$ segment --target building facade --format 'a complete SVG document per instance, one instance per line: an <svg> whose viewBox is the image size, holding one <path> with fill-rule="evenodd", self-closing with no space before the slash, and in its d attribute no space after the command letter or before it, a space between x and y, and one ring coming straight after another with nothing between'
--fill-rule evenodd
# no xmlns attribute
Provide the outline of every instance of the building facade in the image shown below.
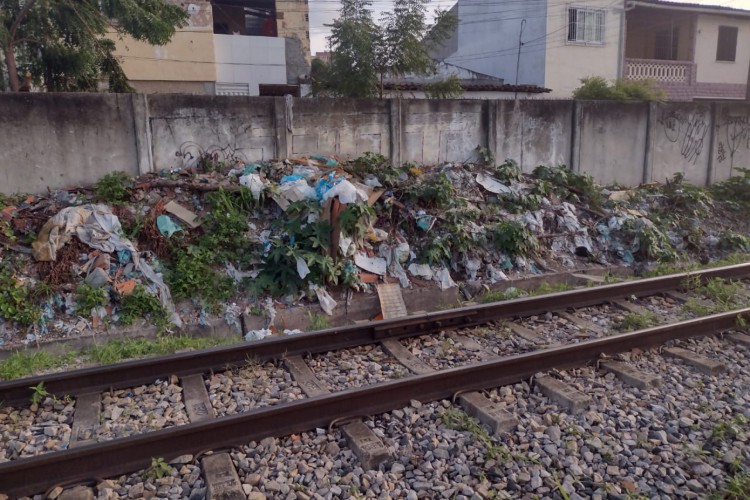
<svg viewBox="0 0 750 500"><path fill-rule="evenodd" d="M193 0L188 3L177 0L165 0L185 7L189 16L187 25L177 31L171 41L163 46L152 46L128 37L120 38L113 36L117 44L117 54L121 59L123 68L132 86L139 92L239 95L260 95L263 89L273 90L273 86L298 86L300 78L309 74L310 56L308 9L307 0Z"/></svg>
<svg viewBox="0 0 750 500"><path fill-rule="evenodd" d="M598 76L610 80L621 78L632 80L651 79L666 90L670 100L691 100L703 98L745 99L750 63L750 11L729 8L651 0L596 0L561 2L550 0L501 0L497 2L482 0L459 0L452 10L460 21L449 42L432 56L438 61L503 80L508 83L551 88L550 98L570 98L583 77Z"/></svg>

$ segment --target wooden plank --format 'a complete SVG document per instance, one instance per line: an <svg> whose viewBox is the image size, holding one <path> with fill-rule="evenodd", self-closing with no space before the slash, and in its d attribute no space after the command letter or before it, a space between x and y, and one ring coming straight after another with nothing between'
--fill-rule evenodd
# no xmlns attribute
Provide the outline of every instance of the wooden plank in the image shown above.
<svg viewBox="0 0 750 500"><path fill-rule="evenodd" d="M397 339L386 339L381 342L382 347L401 364L415 374L424 374L434 371L433 368L413 354Z"/></svg>
<svg viewBox="0 0 750 500"><path fill-rule="evenodd" d="M76 403L74 417L69 446L72 448L94 442L95 433L100 424L101 414L101 393L89 393L80 395L76 399Z"/></svg>
<svg viewBox="0 0 750 500"><path fill-rule="evenodd" d="M284 359L287 368L297 383L302 389L308 397L313 397L330 393L326 386L318 379L301 356L291 356Z"/></svg>
<svg viewBox="0 0 750 500"><path fill-rule="evenodd" d="M408 316L407 310L402 296L400 284L396 283L391 284L381 284L377 285L377 290L383 315L383 319L390 319Z"/></svg>

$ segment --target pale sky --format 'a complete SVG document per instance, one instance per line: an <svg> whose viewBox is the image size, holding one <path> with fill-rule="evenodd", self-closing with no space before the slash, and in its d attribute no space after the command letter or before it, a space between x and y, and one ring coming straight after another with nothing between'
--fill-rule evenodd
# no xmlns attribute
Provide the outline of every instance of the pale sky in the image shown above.
<svg viewBox="0 0 750 500"><path fill-rule="evenodd" d="M324 24L329 24L337 17L340 6L340 0L309 0L311 50L313 54L317 51L327 51L327 43L326 38L330 33L328 28L324 27ZM682 0L681 3L692 3L708 5L717 5L750 10L750 0ZM376 21L382 11L389 10L393 4L393 0L373 0L372 4L376 19ZM446 10L455 4L455 0L432 0L430 10L434 10L436 6Z"/></svg>

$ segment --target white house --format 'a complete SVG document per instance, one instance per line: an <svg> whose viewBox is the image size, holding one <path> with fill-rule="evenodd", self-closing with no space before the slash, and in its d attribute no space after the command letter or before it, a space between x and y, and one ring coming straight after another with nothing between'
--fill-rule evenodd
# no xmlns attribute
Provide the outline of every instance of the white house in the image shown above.
<svg viewBox="0 0 750 500"><path fill-rule="evenodd" d="M561 2L556 0L499 0L493 3L482 0L459 0L452 10L460 21L448 44L432 55L438 60L457 67L503 79L506 83L532 85L553 90L547 97L569 98L585 76L599 76L609 79L623 78L636 80L650 78L666 89L672 100L691 100L705 97L734 99L745 98L750 64L750 11L721 7L669 2L661 0L593 0Z"/></svg>

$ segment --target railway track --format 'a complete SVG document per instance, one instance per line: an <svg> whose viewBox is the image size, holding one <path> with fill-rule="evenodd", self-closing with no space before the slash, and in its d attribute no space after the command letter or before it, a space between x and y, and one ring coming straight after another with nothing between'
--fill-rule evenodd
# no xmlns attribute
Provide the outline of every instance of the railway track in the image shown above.
<svg viewBox="0 0 750 500"><path fill-rule="evenodd" d="M469 412L498 432L514 420L475 391L513 384L549 370L583 366L620 352L659 346L667 342L732 330L745 318L750 318L750 307L626 333L611 334L602 318L595 322L588 313L605 309L638 315L646 309L631 298L667 294L675 301L687 300L679 291L688 275L680 274L494 303L250 343L0 383L0 399L9 404L27 403L39 383L63 402L68 395L76 398L69 448L0 463L0 492L16 497L43 492L62 484L75 484L146 468L154 457L173 458L182 455L198 455L272 437L282 436L339 423L363 465L374 466L385 458L382 444L358 419L407 406L413 401L459 400ZM182 402L189 423L135 435L97 441L95 433L101 418L103 390L112 398L126 389L160 380L162 385L174 386L178 377ZM211 401L217 397L205 376L250 363L256 366L282 362L295 381L288 384L297 401L278 394L272 406L244 405L241 412L217 417ZM335 377L316 374L304 357L357 348L379 345L394 365L403 368L395 377L364 377L360 384L333 393ZM224 492L237 491L239 482L227 454L219 453L205 456L202 463L211 494L218 498ZM496 331L506 327L526 345L527 352L513 354L514 349L491 349L492 343L444 333L487 324L496 324ZM463 361L440 364L429 348L427 356L414 355L416 338L437 337L468 354ZM750 263L691 273L691 279L740 279L750 275ZM573 409L585 404L585 399L548 378L539 382L542 388ZM605 368L632 380L641 380L631 370L610 360ZM588 319L575 315L576 310L587 311ZM555 335L545 335L543 324ZM740 335L734 338L743 343L747 338Z"/></svg>

